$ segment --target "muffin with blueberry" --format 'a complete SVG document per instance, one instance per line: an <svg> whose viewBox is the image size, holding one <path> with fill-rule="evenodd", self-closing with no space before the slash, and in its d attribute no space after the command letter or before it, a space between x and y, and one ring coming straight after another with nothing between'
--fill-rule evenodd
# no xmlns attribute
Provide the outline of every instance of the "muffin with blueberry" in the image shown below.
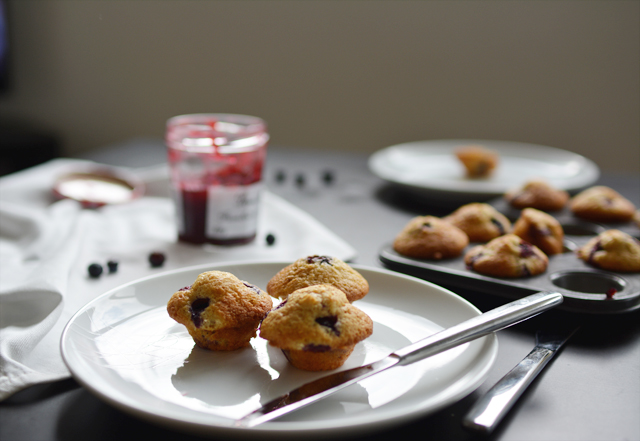
<svg viewBox="0 0 640 441"><path fill-rule="evenodd" d="M260 329L260 336L268 341L270 345L281 349L291 364L300 369L310 371L332 370L342 366L351 354L357 343L369 337L373 331L373 322L368 315L350 303L344 292L332 285L314 285L294 291L279 306L269 313L262 323Z"/></svg>
<svg viewBox="0 0 640 441"><path fill-rule="evenodd" d="M466 233L470 242L487 242L495 238L508 233L511 231L511 223L506 216L501 213L492 206L485 203L471 203L462 206L449 215L442 219L457 227Z"/></svg>
<svg viewBox="0 0 640 441"><path fill-rule="evenodd" d="M569 193L563 190L557 189L544 180L538 179L527 181L522 187L508 191L504 196L508 203L513 207L518 209L533 208L543 211L558 211L564 208L569 199Z"/></svg>
<svg viewBox="0 0 640 441"><path fill-rule="evenodd" d="M239 279L231 273L219 271L209 271L199 275L191 286L185 287L174 293L167 304L167 309L170 317L185 327L198 346L209 350L228 351L248 346L262 320L271 309L273 305L271 297L258 287Z"/></svg>
<svg viewBox="0 0 640 441"><path fill-rule="evenodd" d="M597 222L629 222L633 217L636 209L635 205L616 191L606 186L594 186L583 191L573 197L569 203L570 208L574 215L580 218Z"/></svg>
<svg viewBox="0 0 640 441"><path fill-rule="evenodd" d="M532 208L525 208L521 213L520 217L514 224L513 229L513 233L536 246L549 256L562 253L564 250L564 231L562 226L557 219L545 212Z"/></svg>
<svg viewBox="0 0 640 441"><path fill-rule="evenodd" d="M589 264L598 268L616 272L640 272L640 242L636 239L628 234L616 229L611 229L603 232L590 240L583 246L576 251L577 256Z"/></svg>
<svg viewBox="0 0 640 441"><path fill-rule="evenodd" d="M435 260L448 259L460 256L462 252L469 242L467 234L459 228L437 217L431 216L419 216L410 220L398 234L394 240L393 245L393 249L400 254L409 257L418 259Z"/></svg>
<svg viewBox="0 0 640 441"><path fill-rule="evenodd" d="M546 271L548 264L548 257L537 247L514 234L508 234L494 239L486 244L473 247L465 254L464 260L468 269L489 276L504 278L515 278L528 277L540 274Z"/></svg>
<svg viewBox="0 0 640 441"><path fill-rule="evenodd" d="M499 162L499 156L497 152L480 145L468 145L459 147L455 150L455 154L466 170L466 176L473 179L489 177L497 166Z"/></svg>
<svg viewBox="0 0 640 441"><path fill-rule="evenodd" d="M319 255L311 255L299 259L282 269L269 280L266 289L271 296L283 299L296 290L313 285L326 284L332 285L343 291L351 303L362 298L369 292L369 285L366 279L357 271L343 261L336 257Z"/></svg>

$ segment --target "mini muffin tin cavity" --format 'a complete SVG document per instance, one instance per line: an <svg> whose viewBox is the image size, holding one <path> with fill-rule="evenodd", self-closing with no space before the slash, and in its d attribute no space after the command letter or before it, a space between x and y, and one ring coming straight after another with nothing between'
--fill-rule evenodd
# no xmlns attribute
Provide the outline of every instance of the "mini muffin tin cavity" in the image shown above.
<svg viewBox="0 0 640 441"><path fill-rule="evenodd" d="M575 254L575 250L582 246L592 238L609 229L618 229L636 238L640 238L640 229L631 222L622 224L601 224L584 221L576 218L567 210L550 214L556 218L563 227L565 234L564 253L549 256L549 265L544 273L536 276L512 279L491 277L466 269L463 254L478 243L471 243L458 258L440 261L415 259L404 256L394 251L391 244L387 244L380 250L379 257L382 263L390 269L419 277L432 282L511 298L519 298L538 291L557 291L564 295L564 302L558 308L570 311L597 314L612 314L628 312L640 308L640 273L620 273L601 270L579 259ZM509 207L503 199L489 202L513 222L519 217L520 211Z"/></svg>

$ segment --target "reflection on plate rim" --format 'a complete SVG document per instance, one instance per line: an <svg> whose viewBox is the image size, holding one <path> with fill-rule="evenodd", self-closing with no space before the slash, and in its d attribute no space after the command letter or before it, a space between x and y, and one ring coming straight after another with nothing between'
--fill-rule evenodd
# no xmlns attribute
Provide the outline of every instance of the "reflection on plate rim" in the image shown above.
<svg viewBox="0 0 640 441"><path fill-rule="evenodd" d="M464 375L455 382L445 387L439 394L442 394L452 387L457 386L455 392L435 405L411 412L399 408L394 412L385 412L389 416L380 420L354 424L347 418L329 427L316 427L324 421L307 421L279 423L275 421L249 429L211 425L204 425L195 418L191 420L175 418L144 409L137 405L135 399L130 402L125 402L112 397L109 390L103 391L104 387L94 385L75 370L65 347L65 342L76 320L91 307L124 288L158 278L193 271L203 271L235 266L270 265L284 266L288 263L276 261L238 261L191 266L164 272L132 281L110 290L89 302L74 314L65 327L60 342L60 347L64 361L75 379L99 398L130 414L152 423L197 434L216 434L237 436L243 433L260 434L266 436L276 435L280 437L294 435L314 436L369 431L377 427L389 427L405 421L428 415L459 400L473 391L484 381L497 356L498 344L495 334L484 337L484 349L475 357L484 359L484 365L480 364L480 371L473 371L478 366L468 366L464 368ZM380 275L407 280L436 290L464 304L477 314L481 313L475 306L465 299L442 287L421 279L382 268L351 264L354 269L376 273ZM472 381L461 388L459 384L472 372L474 375Z"/></svg>
<svg viewBox="0 0 640 441"><path fill-rule="evenodd" d="M410 148L438 149L445 148L453 148L458 145L473 144L478 144L497 150L507 150L512 149L524 151L528 148L542 149L549 154L562 155L579 161L584 170L576 177L568 180L563 184L559 183L554 186L567 191L573 191L581 189L596 182L600 175L600 171L597 165L589 159L579 154L558 148L528 143L497 140L461 139L443 139L435 140L414 141L393 145L374 152L368 159L368 166L371 172L382 179L394 184L423 193L440 193L452 196L466 195L479 197L500 196L507 190L511 188L507 185L501 186L499 184L490 186L483 186L481 180L468 181L471 185L454 185L446 181L433 181L423 184L409 181L393 175L381 165L386 157L395 150Z"/></svg>

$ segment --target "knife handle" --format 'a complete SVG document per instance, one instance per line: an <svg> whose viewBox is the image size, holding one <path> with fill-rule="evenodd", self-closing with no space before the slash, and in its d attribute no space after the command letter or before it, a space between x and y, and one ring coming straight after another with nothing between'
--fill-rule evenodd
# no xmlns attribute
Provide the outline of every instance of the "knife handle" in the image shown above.
<svg viewBox="0 0 640 441"><path fill-rule="evenodd" d="M492 432L529 385L554 355L555 351L537 345L527 356L497 383L480 399L475 403L464 418L462 423L465 428L470 429L488 434Z"/></svg>

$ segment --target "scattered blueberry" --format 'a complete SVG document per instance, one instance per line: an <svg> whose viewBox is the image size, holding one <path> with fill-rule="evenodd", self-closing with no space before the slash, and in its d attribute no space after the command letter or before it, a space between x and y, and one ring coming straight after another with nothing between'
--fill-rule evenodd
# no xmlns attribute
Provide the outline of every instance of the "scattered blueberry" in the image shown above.
<svg viewBox="0 0 640 441"><path fill-rule="evenodd" d="M103 266L97 263L93 263L88 266L88 270L89 274L92 278L97 278L102 274L103 270Z"/></svg>
<svg viewBox="0 0 640 441"><path fill-rule="evenodd" d="M281 183L285 181L286 177L286 175L284 171L281 170L276 173L276 181L279 183Z"/></svg>
<svg viewBox="0 0 640 441"><path fill-rule="evenodd" d="M334 173L332 171L328 170L323 173L322 178L325 183L325 184L329 185L333 183L335 179Z"/></svg>
<svg viewBox="0 0 640 441"><path fill-rule="evenodd" d="M266 243L270 246L274 244L275 242L275 237L274 235L270 233L271 234L267 234L266 239Z"/></svg>
<svg viewBox="0 0 640 441"><path fill-rule="evenodd" d="M295 179L295 184L300 188L304 187L305 183L305 178L303 174L298 174Z"/></svg>
<svg viewBox="0 0 640 441"><path fill-rule="evenodd" d="M149 263L150 263L152 267L159 267L163 265L165 260L165 256L163 253L159 252L152 252L149 256Z"/></svg>
<svg viewBox="0 0 640 441"><path fill-rule="evenodd" d="M113 260L111 260L107 262L107 265L109 273L113 273L117 272L118 268L118 262Z"/></svg>

